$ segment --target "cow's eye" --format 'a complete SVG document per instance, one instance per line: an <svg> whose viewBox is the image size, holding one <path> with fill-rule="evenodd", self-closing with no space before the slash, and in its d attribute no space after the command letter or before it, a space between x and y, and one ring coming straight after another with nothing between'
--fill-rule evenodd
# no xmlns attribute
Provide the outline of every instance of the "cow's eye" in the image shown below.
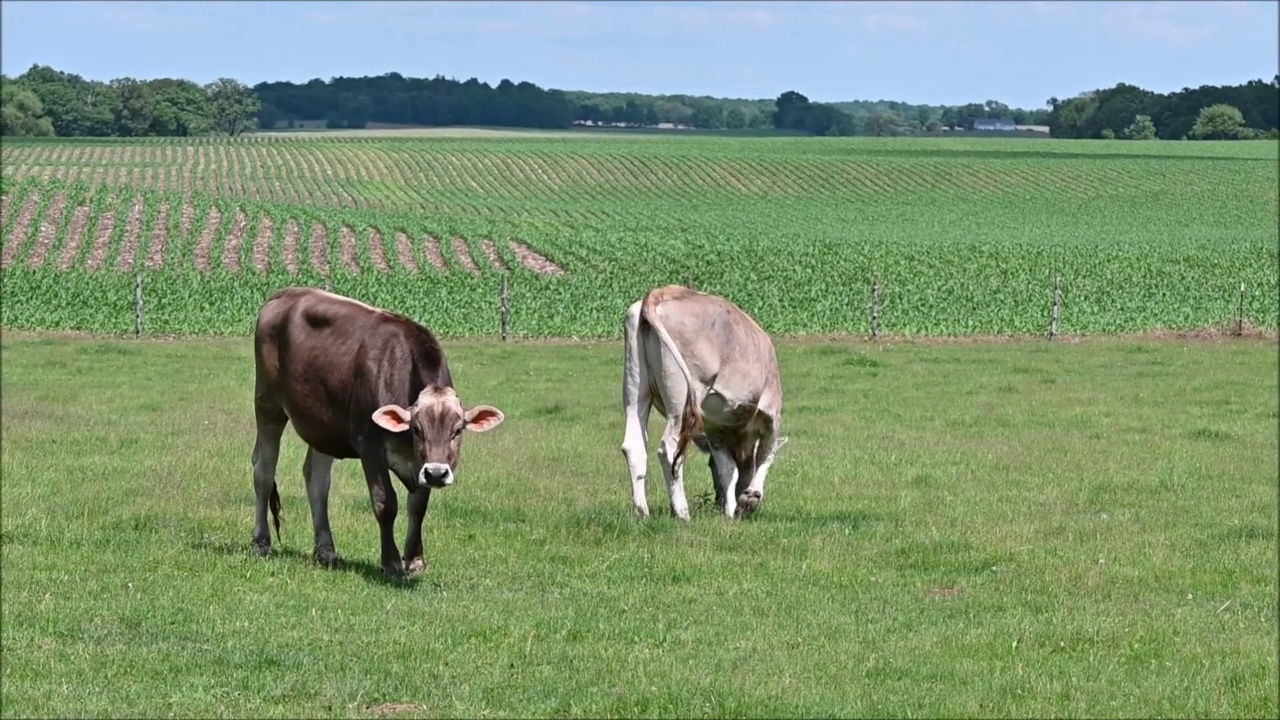
<svg viewBox="0 0 1280 720"><path fill-rule="evenodd" d="M451 437L457 438L462 432L465 426L460 424L453 429Z"/></svg>
<svg viewBox="0 0 1280 720"><path fill-rule="evenodd" d="M422 432L420 428L416 426L411 426L412 433L415 438L422 438Z"/></svg>

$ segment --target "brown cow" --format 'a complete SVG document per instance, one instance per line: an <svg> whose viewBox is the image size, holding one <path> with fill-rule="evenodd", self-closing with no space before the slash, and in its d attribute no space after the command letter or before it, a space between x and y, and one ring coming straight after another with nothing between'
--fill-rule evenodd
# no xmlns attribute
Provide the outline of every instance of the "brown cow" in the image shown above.
<svg viewBox="0 0 1280 720"><path fill-rule="evenodd" d="M257 435L251 458L256 496L253 545L262 557L271 553L271 538L267 522L268 502L279 534L279 498L275 478L281 437L288 422L308 446L303 469L314 529L314 557L319 564L333 568L338 561L328 520L328 498L333 460L360 458L381 537L381 561L384 574L400 577L425 570L420 530L432 490L453 484L463 429L484 433L503 422L504 414L494 407L482 404L465 411L456 395L444 353L429 330L406 317L316 288L292 287L277 291L260 307L255 332L255 411ZM399 503L388 473L394 473L408 492L408 519L403 558L398 554L393 531Z"/></svg>
<svg viewBox="0 0 1280 720"><path fill-rule="evenodd" d="M727 299L675 285L652 289L643 299L632 304L626 313L623 397L625 429L621 448L629 466L635 511L646 518L649 513L645 492L647 456L647 426L651 406L656 406L667 420L658 451L674 516L688 521L689 511L683 487L683 457L691 442L709 455L718 504L726 516L737 519L756 511L763 499L765 479L777 452L787 440L780 437L782 398L779 368L771 339L749 315Z"/></svg>

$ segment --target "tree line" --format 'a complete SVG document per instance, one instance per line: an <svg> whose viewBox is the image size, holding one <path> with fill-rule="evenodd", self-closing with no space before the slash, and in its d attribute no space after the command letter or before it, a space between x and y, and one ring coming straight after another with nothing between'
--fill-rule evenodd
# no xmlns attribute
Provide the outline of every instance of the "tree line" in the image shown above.
<svg viewBox="0 0 1280 720"><path fill-rule="evenodd" d="M226 77L204 86L182 79L96 81L36 64L15 79L0 75L4 135L131 136L236 135L251 129L283 129L317 122L331 128L365 128L372 123L427 126L467 125L565 129L576 125L688 127L709 130L779 130L811 135L916 135L973 129L979 120L1005 120L1020 125L1046 125L1054 137L1254 138L1280 125L1280 75L1270 84L1257 79L1239 86L1206 86L1165 95L1128 85L1081 94L1067 100L1050 99L1047 109L1016 109L995 100L956 106L911 104L892 101L813 102L797 91L786 91L774 100L629 93L595 93L541 88L533 83L502 80L494 87L477 79L411 78L394 72L376 76L314 79L304 83L265 82L249 87Z"/></svg>
<svg viewBox="0 0 1280 720"><path fill-rule="evenodd" d="M1248 139L1260 137L1276 137L1280 122L1280 73L1269 82L1259 79L1235 86L1203 86L1166 94L1154 93L1133 85L1120 83L1111 88L1086 92L1065 100L1050 98L1049 124L1051 136L1060 138L1133 139Z"/></svg>
<svg viewBox="0 0 1280 720"><path fill-rule="evenodd" d="M253 127L260 103L253 91L234 79L222 78L202 86L189 80L169 78L142 80L126 77L105 82L88 80L76 74L63 72L47 66L33 65L28 71L13 79L0 74L0 135L80 137L194 136L221 133L233 136Z"/></svg>

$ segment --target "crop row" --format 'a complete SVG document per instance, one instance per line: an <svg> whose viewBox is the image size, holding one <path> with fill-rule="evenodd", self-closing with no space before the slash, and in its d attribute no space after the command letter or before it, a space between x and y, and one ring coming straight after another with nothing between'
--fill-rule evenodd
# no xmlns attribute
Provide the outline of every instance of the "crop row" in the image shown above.
<svg viewBox="0 0 1280 720"><path fill-rule="evenodd" d="M257 203L220 203L198 198L71 184L26 182L0 197L0 227L4 228L0 267L22 266L31 269L51 267L62 273L78 267L88 271L179 270L187 268L206 274L216 269L236 274L249 269L263 275L276 266L295 276L306 263L322 276L329 276L332 266L354 276L365 272L391 273L505 271L518 265L538 274L563 275L563 269L523 243L482 238L475 242L457 236L444 241L428 235L412 235L400 229L384 231L377 225L352 226L350 222L315 216L299 219L286 207Z"/></svg>
<svg viewBox="0 0 1280 720"><path fill-rule="evenodd" d="M1223 162L1217 157L1068 155L958 151L936 143L932 154L887 153L870 144L864 152L833 152L828 155L726 152L721 146L658 141L613 144L607 141L493 140L484 142L398 141L294 141L70 144L24 143L2 149L6 177L17 181L32 176L316 206L407 210L423 208L463 213L494 214L521 212L604 221L678 205L709 211L781 202L791 205L830 203L872 204L953 201L972 203L1084 204L1122 194L1143 195L1164 206L1186 200L1186 186L1211 187L1263 201L1275 196L1274 186L1259 181L1274 176L1274 158L1252 157Z"/></svg>
<svg viewBox="0 0 1280 720"><path fill-rule="evenodd" d="M1274 145L1254 142L1243 156L1202 144L1114 145L1112 154L1072 149L1098 145L986 140L979 143L774 141L593 140L124 142L4 143L2 151L3 326L128 332L132 322L133 273L143 272L151 332L241 333L260 300L281 284L321 284L419 316L449 336L496 332L498 265L509 269L512 329L519 336L617 336L624 307L654 284L685 281L734 298L775 332L865 332L870 277L882 280L881 328L886 332L910 334L1035 333L1047 330L1052 277L1063 277L1061 332L1082 333L1221 325L1234 320L1244 282L1246 319L1257 326L1280 326L1276 212L1280 198ZM528 269L528 247L563 271L552 275Z"/></svg>

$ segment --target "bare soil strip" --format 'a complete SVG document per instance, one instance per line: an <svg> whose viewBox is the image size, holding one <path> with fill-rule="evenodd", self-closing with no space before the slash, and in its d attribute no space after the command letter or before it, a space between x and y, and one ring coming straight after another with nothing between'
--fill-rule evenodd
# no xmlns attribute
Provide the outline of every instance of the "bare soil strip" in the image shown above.
<svg viewBox="0 0 1280 720"><path fill-rule="evenodd" d="M448 273L448 267L445 261L440 245L439 241L435 238L428 236L424 239L424 253L431 265L437 269L440 273Z"/></svg>
<svg viewBox="0 0 1280 720"><path fill-rule="evenodd" d="M310 240L310 256L312 264L318 273L327 277L330 272L327 256L327 229L322 223L313 223Z"/></svg>
<svg viewBox="0 0 1280 720"><path fill-rule="evenodd" d="M90 249L86 264L87 270L98 270L104 264L115 225L115 210L108 210L100 215L93 243ZM108 202L107 207L115 208L118 201L116 197L111 197Z"/></svg>
<svg viewBox="0 0 1280 720"><path fill-rule="evenodd" d="M562 268L522 243L514 241L509 241L508 246L526 268L538 274L560 276L565 274Z"/></svg>
<svg viewBox="0 0 1280 720"><path fill-rule="evenodd" d="M356 275L360 274L360 268L356 256L356 238L355 231L351 228L344 225L339 229L339 250L340 260L345 270Z"/></svg>
<svg viewBox="0 0 1280 720"><path fill-rule="evenodd" d="M59 192L54 195L46 209L31 252L25 264L30 268L37 268L43 265L55 238L58 229L61 225L67 198L65 193Z"/></svg>
<svg viewBox="0 0 1280 720"><path fill-rule="evenodd" d="M418 273L419 267L414 256L411 241L405 232L396 232L394 238L396 253L401 264L409 273Z"/></svg>
<svg viewBox="0 0 1280 720"><path fill-rule="evenodd" d="M289 218L286 223L282 245L282 262L287 271L291 274L297 274L299 268L298 247L300 235L300 227L295 219Z"/></svg>
<svg viewBox="0 0 1280 720"><path fill-rule="evenodd" d="M167 244L170 209L169 203L163 203L160 207L152 230L149 249L145 267L150 270L155 270L161 268L164 262L164 255Z"/></svg>
<svg viewBox="0 0 1280 720"><path fill-rule="evenodd" d="M202 273L208 273L211 267L209 255L215 233L221 223L221 212L216 206L211 206L204 226L198 239L193 252L194 264L197 270Z"/></svg>
<svg viewBox="0 0 1280 720"><path fill-rule="evenodd" d="M88 223L91 207L84 205L76 207L71 217L68 232L63 247L56 263L57 270L66 271L70 269L80 249Z"/></svg>
<svg viewBox="0 0 1280 720"><path fill-rule="evenodd" d="M141 237L142 216L144 207L142 196L135 194L126 220L121 249L116 264L116 270L121 272L131 270L135 261Z"/></svg>
<svg viewBox="0 0 1280 720"><path fill-rule="evenodd" d="M0 260L0 267L7 267L12 263L25 240L35 216L39 203L39 191L33 191L28 196L15 221L8 237L5 242Z"/></svg>
<svg viewBox="0 0 1280 720"><path fill-rule="evenodd" d="M252 250L252 261L254 269L260 274L264 274L268 271L270 263L269 257L271 242L273 238L273 220L270 215L264 214L259 221L258 230Z"/></svg>
<svg viewBox="0 0 1280 720"><path fill-rule="evenodd" d="M380 231L375 228L368 229L367 242L371 262L375 270L379 273L385 273L389 271L389 267L385 257L383 239Z"/></svg>
<svg viewBox="0 0 1280 720"><path fill-rule="evenodd" d="M223 266L235 275L241 271L239 252L248 228L248 218L242 209L237 206L230 230L225 241L223 255Z"/></svg>
<svg viewBox="0 0 1280 720"><path fill-rule="evenodd" d="M479 269L475 263L465 240L459 237L455 237L452 241L452 249L455 257L466 272L474 275L479 273Z"/></svg>
<svg viewBox="0 0 1280 720"><path fill-rule="evenodd" d="M501 272L505 272L508 268L501 258L497 247L493 240L489 239L485 239L481 241L481 247L489 262L492 268Z"/></svg>
<svg viewBox="0 0 1280 720"><path fill-rule="evenodd" d="M183 238L189 237L195 218L196 210L190 196L185 196L183 202L180 218L180 231Z"/></svg>

